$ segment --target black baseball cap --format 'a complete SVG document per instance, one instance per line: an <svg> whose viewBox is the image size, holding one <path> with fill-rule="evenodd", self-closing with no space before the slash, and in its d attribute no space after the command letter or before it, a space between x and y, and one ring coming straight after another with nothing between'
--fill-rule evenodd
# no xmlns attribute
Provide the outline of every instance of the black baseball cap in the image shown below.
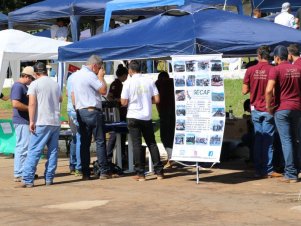
<svg viewBox="0 0 301 226"><path fill-rule="evenodd" d="M272 57L277 56L281 58L282 59L287 59L288 55L288 52L287 47L286 47L282 45L279 45L275 47L273 51L270 55Z"/></svg>
<svg viewBox="0 0 301 226"><path fill-rule="evenodd" d="M37 62L34 66L34 72L37 73L42 73L47 74L47 70L46 65L42 62Z"/></svg>

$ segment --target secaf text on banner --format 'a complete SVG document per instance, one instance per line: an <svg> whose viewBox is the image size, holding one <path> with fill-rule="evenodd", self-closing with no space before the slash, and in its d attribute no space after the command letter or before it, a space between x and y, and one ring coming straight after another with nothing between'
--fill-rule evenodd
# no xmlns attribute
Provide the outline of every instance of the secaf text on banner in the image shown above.
<svg viewBox="0 0 301 226"><path fill-rule="evenodd" d="M224 80L222 72L222 54L215 54L213 55L201 55L179 56L172 56L172 63L174 80L176 112L176 124L172 160L202 162L219 162L225 124L225 107Z"/></svg>

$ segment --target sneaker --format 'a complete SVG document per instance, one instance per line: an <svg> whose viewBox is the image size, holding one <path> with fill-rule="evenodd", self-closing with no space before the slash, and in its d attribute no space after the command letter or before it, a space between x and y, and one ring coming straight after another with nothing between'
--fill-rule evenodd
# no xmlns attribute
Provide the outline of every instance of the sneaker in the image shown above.
<svg viewBox="0 0 301 226"><path fill-rule="evenodd" d="M157 180L161 180L164 179L164 174L162 173L157 173Z"/></svg>
<svg viewBox="0 0 301 226"><path fill-rule="evenodd" d="M298 181L299 180L295 179L283 177L284 178L280 178L279 181L279 182L288 183L297 183Z"/></svg>
<svg viewBox="0 0 301 226"><path fill-rule="evenodd" d="M22 181L22 177L14 177L14 182L21 182Z"/></svg>
<svg viewBox="0 0 301 226"><path fill-rule="evenodd" d="M70 173L71 175L75 175L75 170L71 169L70 168Z"/></svg>
<svg viewBox="0 0 301 226"><path fill-rule="evenodd" d="M133 179L137 181L146 181L145 176L146 175L140 175L136 174L138 175L133 176Z"/></svg>
<svg viewBox="0 0 301 226"><path fill-rule="evenodd" d="M269 179L270 178L276 178L283 177L283 175L279 173L275 172L272 172L267 175Z"/></svg>
<svg viewBox="0 0 301 226"><path fill-rule="evenodd" d="M82 176L82 172L79 170L75 170L75 171L74 175L77 176Z"/></svg>
<svg viewBox="0 0 301 226"><path fill-rule="evenodd" d="M99 178L100 180L104 180L112 178L112 176L108 174L100 174Z"/></svg>
<svg viewBox="0 0 301 226"><path fill-rule="evenodd" d="M172 167L173 163L174 162L170 160L169 159L165 165L164 164L164 169L167 169Z"/></svg>
<svg viewBox="0 0 301 226"><path fill-rule="evenodd" d="M21 183L23 184L17 186L16 188L33 188L34 186L34 184L25 184Z"/></svg>

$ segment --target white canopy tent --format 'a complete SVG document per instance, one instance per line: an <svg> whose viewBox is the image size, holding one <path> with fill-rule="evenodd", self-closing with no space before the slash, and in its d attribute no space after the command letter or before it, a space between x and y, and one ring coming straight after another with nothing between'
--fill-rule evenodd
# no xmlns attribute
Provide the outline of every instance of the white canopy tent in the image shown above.
<svg viewBox="0 0 301 226"><path fill-rule="evenodd" d="M23 61L46 60L47 59L57 59L58 55L58 47L63 46L70 44L69 42L61 41L43 37L37 37L21 31L12 29L8 29L6 30L0 31L0 91L2 90L8 67L10 67L12 71L12 75L15 82L19 78L20 72L20 62Z"/></svg>

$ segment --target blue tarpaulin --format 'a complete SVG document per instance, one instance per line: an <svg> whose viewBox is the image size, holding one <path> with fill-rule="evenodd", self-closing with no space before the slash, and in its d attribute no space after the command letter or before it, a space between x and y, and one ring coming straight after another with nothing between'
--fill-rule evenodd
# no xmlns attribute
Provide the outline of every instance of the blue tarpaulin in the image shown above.
<svg viewBox="0 0 301 226"><path fill-rule="evenodd" d="M0 14L0 24L7 24L7 20L8 20L6 15L5 15L1 13Z"/></svg>
<svg viewBox="0 0 301 226"><path fill-rule="evenodd" d="M140 58L152 58L167 57L172 55L185 54L222 53L228 55L235 56L251 54L255 55L258 47L262 45L267 45L274 46L280 44L287 45L292 42L301 44L301 31L293 29L269 22L216 9L206 9L195 12L185 14L181 16L176 16L175 10L111 30L107 32L67 46L59 48L59 61L84 61L93 54L99 55L106 60L120 60Z"/></svg>
<svg viewBox="0 0 301 226"><path fill-rule="evenodd" d="M113 0L109 2L108 2L106 6L104 26L103 31L105 32L109 30L109 25L111 16L114 11L119 11L148 8L152 7L173 6L181 6L195 3L214 6L217 5L227 5L234 6L236 7L239 14L243 14L243 10L242 1L240 0Z"/></svg>
<svg viewBox="0 0 301 226"><path fill-rule="evenodd" d="M252 0L253 8L258 8L265 12L280 12L282 7L282 4L285 2L289 2L291 5L292 10L295 11L299 8L301 7L301 0Z"/></svg>

